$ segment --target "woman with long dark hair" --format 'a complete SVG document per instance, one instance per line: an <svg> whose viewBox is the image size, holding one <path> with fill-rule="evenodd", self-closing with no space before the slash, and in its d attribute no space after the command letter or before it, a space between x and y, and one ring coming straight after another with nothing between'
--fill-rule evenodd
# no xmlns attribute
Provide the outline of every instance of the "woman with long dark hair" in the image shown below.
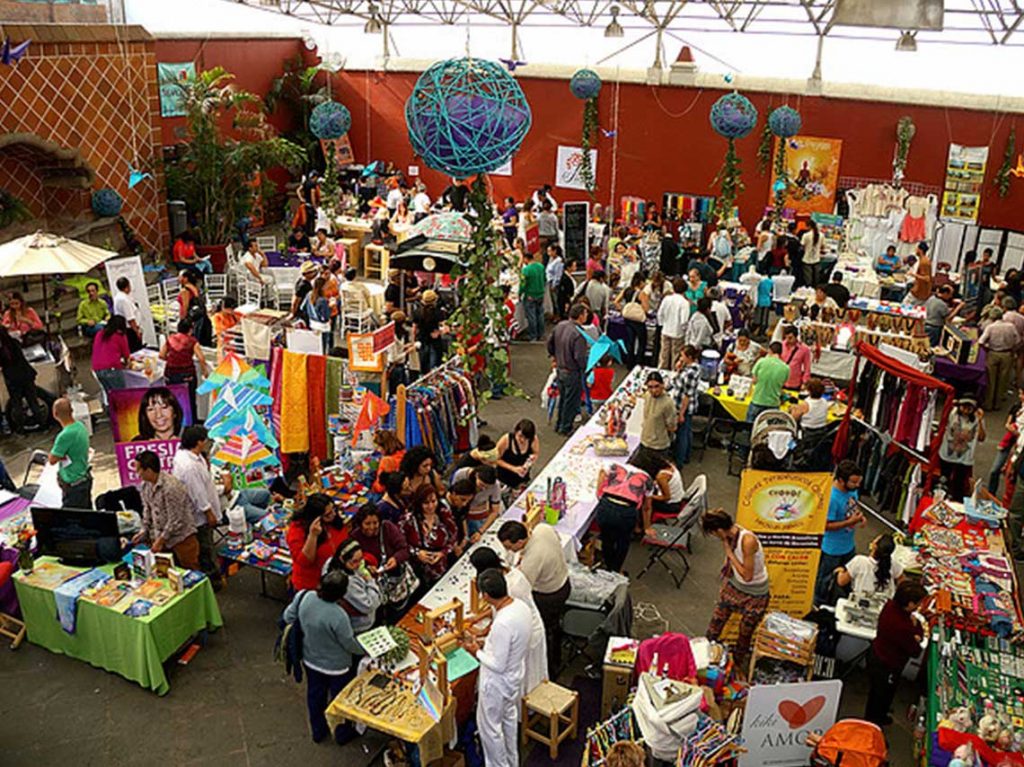
<svg viewBox="0 0 1024 767"><path fill-rule="evenodd" d="M521 487L529 481L530 469L536 462L539 456L540 446L536 426L531 419L522 419L517 423L512 431L501 436L498 440L495 448L498 456L496 467L498 480L511 490Z"/></svg>
<svg viewBox="0 0 1024 767"><path fill-rule="evenodd" d="M124 371L130 358L130 352L127 337L127 323L124 317L115 314L100 331L94 336L91 363L97 378L106 391L125 387Z"/></svg>
<svg viewBox="0 0 1024 767"><path fill-rule="evenodd" d="M400 470L409 479L409 493L414 493L423 485L432 485L442 497L445 492L444 484L439 474L436 470L436 459L433 452L427 447L423 445L418 445L407 450L401 461Z"/></svg>
<svg viewBox="0 0 1024 767"><path fill-rule="evenodd" d="M891 597L895 592L897 585L903 581L903 567L891 558L896 548L893 536L889 534L881 534L871 541L868 555L857 555L844 566L836 569L836 581L842 588L849 588L854 594L879 594Z"/></svg>
<svg viewBox="0 0 1024 767"><path fill-rule="evenodd" d="M184 414L181 405L167 386L157 386L147 390L140 403L138 413L138 433L132 441L167 440L180 437L184 421Z"/></svg>
<svg viewBox="0 0 1024 767"><path fill-rule="evenodd" d="M414 494L409 511L403 516L399 526L410 548L410 553L420 574L422 583L429 587L436 583L446 572L458 538L455 524L447 510L441 503L437 491L431 485L424 485Z"/></svg>
<svg viewBox="0 0 1024 767"><path fill-rule="evenodd" d="M295 591L316 588L325 565L346 537L342 519L338 516L333 501L325 494L314 494L307 498L304 505L295 511L286 532L286 541L292 557L291 585Z"/></svg>
<svg viewBox="0 0 1024 767"><path fill-rule="evenodd" d="M8 411L10 416L12 428L19 433L23 433L26 419L23 403L27 403L39 428L46 428L50 421L48 409L39 396L35 384L37 372L26 360L20 343L11 336L6 326L0 324L0 368L8 391L9 399Z"/></svg>
<svg viewBox="0 0 1024 767"><path fill-rule="evenodd" d="M823 247L823 241L817 223L812 218L808 223L809 231L805 232L801 240L803 251L803 274L805 284L812 287L817 286L819 282L819 270Z"/></svg>

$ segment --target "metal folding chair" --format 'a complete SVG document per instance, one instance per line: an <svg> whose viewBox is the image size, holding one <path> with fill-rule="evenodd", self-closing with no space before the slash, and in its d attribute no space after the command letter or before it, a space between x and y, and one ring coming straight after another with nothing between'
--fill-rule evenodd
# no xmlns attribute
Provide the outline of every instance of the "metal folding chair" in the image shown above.
<svg viewBox="0 0 1024 767"><path fill-rule="evenodd" d="M642 543L650 549L649 560L635 578L641 579L656 562L667 570L679 589L691 569L686 555L690 550L690 539L694 528L707 507L707 479L705 475L698 475L687 490L687 499L673 523L651 525L654 535L645 535ZM678 560L678 565L672 567L670 563L673 556Z"/></svg>

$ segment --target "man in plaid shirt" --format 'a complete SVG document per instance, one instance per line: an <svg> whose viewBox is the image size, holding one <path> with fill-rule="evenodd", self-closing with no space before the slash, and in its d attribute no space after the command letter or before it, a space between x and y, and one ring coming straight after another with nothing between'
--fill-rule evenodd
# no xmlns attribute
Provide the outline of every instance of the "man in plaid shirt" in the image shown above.
<svg viewBox="0 0 1024 767"><path fill-rule="evenodd" d="M689 461L692 448L692 420L698 405L698 388L700 369L698 362L699 352L693 345L687 345L682 349L681 360L682 368L672 381L671 394L679 406L679 425L675 434L674 449L676 464L680 468Z"/></svg>

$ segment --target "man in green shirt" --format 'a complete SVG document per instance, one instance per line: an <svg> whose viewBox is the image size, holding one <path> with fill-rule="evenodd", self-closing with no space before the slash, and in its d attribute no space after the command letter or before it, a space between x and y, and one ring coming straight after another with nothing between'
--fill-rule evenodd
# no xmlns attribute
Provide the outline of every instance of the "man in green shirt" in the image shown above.
<svg viewBox="0 0 1024 767"><path fill-rule="evenodd" d="M58 473L58 481L63 493L62 504L64 508L81 509L92 509L92 477L89 464L89 435L85 426L73 418L71 402L65 397L56 400L53 406L53 417L62 427L56 438L49 456L49 464L61 463Z"/></svg>
<svg viewBox="0 0 1024 767"><path fill-rule="evenodd" d="M544 319L543 299L546 287L546 275L544 266L536 260L533 254L526 252L523 257L524 265L521 272L520 289L520 297L523 302L528 325L527 332L527 340L538 341L542 338L545 324Z"/></svg>
<svg viewBox="0 0 1024 767"><path fill-rule="evenodd" d="M784 385L790 374L789 367L781 358L782 346L780 342L773 342L769 345L767 355L756 362L752 370L753 390L746 420L752 423L760 413L767 410L778 409L781 403L781 393Z"/></svg>
<svg viewBox="0 0 1024 767"><path fill-rule="evenodd" d="M77 313L77 322L87 337L92 338L104 327L110 316L109 309L105 301L99 297L99 284L95 282L90 282L86 285L87 297L79 303Z"/></svg>

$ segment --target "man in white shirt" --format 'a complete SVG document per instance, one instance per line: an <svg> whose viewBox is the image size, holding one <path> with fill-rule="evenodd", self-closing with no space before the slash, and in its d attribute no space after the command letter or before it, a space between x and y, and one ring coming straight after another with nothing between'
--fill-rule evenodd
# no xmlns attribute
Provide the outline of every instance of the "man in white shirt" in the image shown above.
<svg viewBox="0 0 1024 767"><path fill-rule="evenodd" d="M390 214L393 215L404 198L404 193L396 179L394 180L386 198L386 206Z"/></svg>
<svg viewBox="0 0 1024 767"><path fill-rule="evenodd" d="M719 330L715 337L717 343L721 344L727 331L732 326L732 315L722 296L722 292L718 287L708 289L708 294L712 301L712 312L715 316L718 322Z"/></svg>
<svg viewBox="0 0 1024 767"><path fill-rule="evenodd" d="M418 222L429 214L431 206L431 199L426 191L426 187L419 181L416 186L416 193L413 199L413 205L414 221Z"/></svg>
<svg viewBox="0 0 1024 767"><path fill-rule="evenodd" d="M184 484L192 503L200 549L199 554L200 568L207 574L216 591L222 587L222 579L218 565L213 533L221 518L220 495L212 477L206 455L210 442L206 428L198 425L191 425L183 430L179 447L173 462L172 475Z"/></svg>
<svg viewBox="0 0 1024 767"><path fill-rule="evenodd" d="M113 299L113 314L124 317L130 331L128 335L129 347L133 352L142 348L142 332L138 322L139 316L139 309L130 296L131 284L127 277L122 276L116 282L117 292Z"/></svg>
<svg viewBox="0 0 1024 767"><path fill-rule="evenodd" d="M535 210L540 210L545 202L549 203L552 211L557 211L558 205L551 193L552 189L551 185L546 184L540 189L535 191L532 195L531 199Z"/></svg>
<svg viewBox="0 0 1024 767"><path fill-rule="evenodd" d="M531 614L528 606L510 596L505 576L499 569L489 569L477 576L477 586L484 599L494 610L494 618L483 648L472 635L465 643L466 649L475 654L480 664L477 710L476 716L486 767L518 767L518 714L526 655L529 647L531 628Z"/></svg>
<svg viewBox="0 0 1024 767"><path fill-rule="evenodd" d="M684 294L687 288L686 280L681 277L676 277L673 282L673 292L663 297L657 313L657 324L661 329L661 343L658 367L665 370L673 370L680 357L684 343L687 325L690 315L690 304Z"/></svg>

